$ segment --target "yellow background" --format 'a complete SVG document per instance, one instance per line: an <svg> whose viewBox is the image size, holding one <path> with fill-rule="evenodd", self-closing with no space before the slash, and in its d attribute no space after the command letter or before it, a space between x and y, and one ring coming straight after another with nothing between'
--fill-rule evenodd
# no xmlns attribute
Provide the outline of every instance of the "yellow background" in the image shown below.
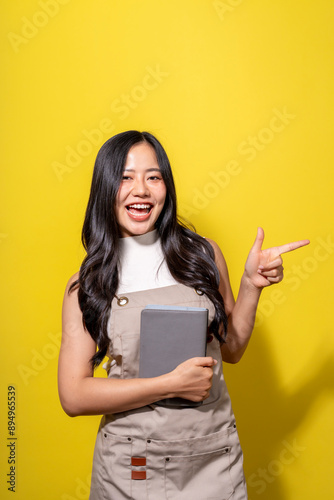
<svg viewBox="0 0 334 500"><path fill-rule="evenodd" d="M2 117L1 152L2 161L0 246L2 267L1 322L2 327L0 421L1 498L64 500L87 499L90 468L99 417L68 418L59 405L56 382L57 358L61 329L60 316L63 293L68 277L77 270L83 256L80 235L95 156L102 143L115 133L130 129L147 130L158 136L168 152L174 170L181 212L194 223L198 232L218 241L226 258L235 294L258 224L266 229L265 247L305 238L311 239L311 245L285 256L286 281L263 292L254 336L241 363L224 367L245 456L245 469L250 499L289 500L332 499L333 437L333 272L334 268L333 187L333 2L329 0L228 0L219 2L191 0L115 0L107 2L100 0L24 0L7 3L0 20L2 57L1 102ZM15 495L7 490L7 384L14 384L17 392L17 482Z"/></svg>

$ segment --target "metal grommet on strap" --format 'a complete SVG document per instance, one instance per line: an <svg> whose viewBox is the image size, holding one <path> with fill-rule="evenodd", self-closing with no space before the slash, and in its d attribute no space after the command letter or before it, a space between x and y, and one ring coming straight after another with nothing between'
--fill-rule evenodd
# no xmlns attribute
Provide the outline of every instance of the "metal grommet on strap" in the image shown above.
<svg viewBox="0 0 334 500"><path fill-rule="evenodd" d="M196 293L201 296L205 294L204 293L203 291L199 289L195 289Z"/></svg>
<svg viewBox="0 0 334 500"><path fill-rule="evenodd" d="M116 295L117 300L117 304L120 306L125 306L129 301L129 299L125 296L117 297Z"/></svg>

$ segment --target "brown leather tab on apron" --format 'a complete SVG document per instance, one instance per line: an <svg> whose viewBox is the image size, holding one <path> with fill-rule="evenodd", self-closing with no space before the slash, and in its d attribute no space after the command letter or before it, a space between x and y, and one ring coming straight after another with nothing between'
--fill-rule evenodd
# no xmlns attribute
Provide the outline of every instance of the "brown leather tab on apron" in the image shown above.
<svg viewBox="0 0 334 500"><path fill-rule="evenodd" d="M146 457L131 457L131 465L134 466L146 466Z"/></svg>
<svg viewBox="0 0 334 500"><path fill-rule="evenodd" d="M146 471L132 471L131 474L131 479L134 480L145 480L146 478Z"/></svg>

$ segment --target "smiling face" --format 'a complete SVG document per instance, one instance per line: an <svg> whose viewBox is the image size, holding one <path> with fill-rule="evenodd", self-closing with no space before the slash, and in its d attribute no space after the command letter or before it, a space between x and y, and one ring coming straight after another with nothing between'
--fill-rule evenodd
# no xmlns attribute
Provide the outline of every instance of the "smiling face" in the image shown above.
<svg viewBox="0 0 334 500"><path fill-rule="evenodd" d="M154 149L147 142L142 142L132 147L129 151L125 165L122 180L117 194L115 211L122 237L134 236L144 234L153 230L156 222L163 208L166 197L166 187L162 177Z"/></svg>

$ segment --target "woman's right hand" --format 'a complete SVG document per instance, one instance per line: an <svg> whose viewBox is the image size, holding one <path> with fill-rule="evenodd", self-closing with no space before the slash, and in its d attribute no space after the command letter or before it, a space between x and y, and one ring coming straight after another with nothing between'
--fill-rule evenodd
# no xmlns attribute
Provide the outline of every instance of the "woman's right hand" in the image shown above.
<svg viewBox="0 0 334 500"><path fill-rule="evenodd" d="M213 366L217 364L217 361L211 357L194 357L180 364L169 374L171 378L171 389L173 393L173 397L181 397L196 402L202 401L209 397L209 395L212 383L213 371Z"/></svg>

